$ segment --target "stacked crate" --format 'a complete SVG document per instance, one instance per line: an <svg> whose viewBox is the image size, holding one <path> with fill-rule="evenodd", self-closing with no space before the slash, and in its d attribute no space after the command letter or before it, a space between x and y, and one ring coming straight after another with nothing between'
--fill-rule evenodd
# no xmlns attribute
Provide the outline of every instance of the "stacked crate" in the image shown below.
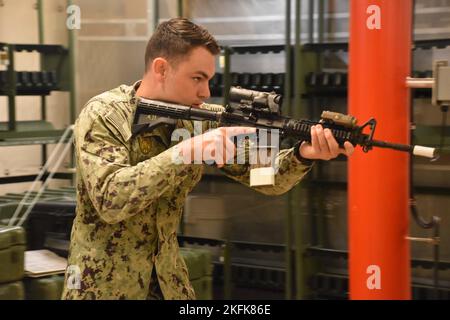
<svg viewBox="0 0 450 320"><path fill-rule="evenodd" d="M26 246L26 240L24 228L17 227L0 226L0 300L23 300L25 297L25 293L23 283L21 281L24 275L24 254Z"/></svg>
<svg viewBox="0 0 450 320"><path fill-rule="evenodd" d="M26 240L25 231L22 227L12 226L0 226L0 300L59 300L61 296L62 292L64 277L63 275L54 275L34 278L26 277L24 268L25 264L24 258L26 247Z"/></svg>
<svg viewBox="0 0 450 320"><path fill-rule="evenodd" d="M24 269L24 254L25 250L31 250L42 249L44 246L44 240L50 244L49 240L54 240L61 230L56 227L60 226L51 225L48 231L55 231L52 233L43 232L42 227L48 227L50 218L38 210L44 208L47 203L51 210L52 203L56 202L62 206L67 205L68 208L75 200L75 191L73 187L67 188L55 189L48 189L43 192L40 197L40 202L38 202L28 218L25 222L24 227L0 227L0 299L9 300L24 299L55 300L60 299L62 291L64 275L55 275L33 278L25 276ZM20 202L24 198L25 194L9 193L0 197L0 225L6 225L9 221ZM30 201L37 192L32 192L28 202L22 210L22 214L26 209ZM53 224L57 224L62 219L53 219ZM66 218L63 222L71 225ZM62 214L63 218L70 214ZM46 215L52 215L51 211ZM40 235L38 231L42 231ZM41 237L45 234L45 238Z"/></svg>
<svg viewBox="0 0 450 320"><path fill-rule="evenodd" d="M50 276L34 278L24 278L25 296L26 300L60 300L62 295L64 279L64 275L52 275Z"/></svg>
<svg viewBox="0 0 450 320"><path fill-rule="evenodd" d="M189 274L189 278L192 285L196 294L196 298L199 300L212 300L212 267L211 254L209 250L197 248L188 248L184 247L180 249L181 255L186 263L188 270Z"/></svg>

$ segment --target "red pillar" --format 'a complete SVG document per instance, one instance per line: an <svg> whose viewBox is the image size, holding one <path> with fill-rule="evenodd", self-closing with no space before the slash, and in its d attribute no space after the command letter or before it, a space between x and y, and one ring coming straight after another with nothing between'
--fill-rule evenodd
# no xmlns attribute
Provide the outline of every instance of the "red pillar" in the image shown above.
<svg viewBox="0 0 450 320"><path fill-rule="evenodd" d="M375 149L366 154L359 148L349 161L349 187L348 191L349 217L349 251L350 299L411 299L409 242L404 238L408 235L409 223L409 154L383 149ZM352 0L350 11L349 71L349 113L358 118L360 124L373 116L378 122L375 134L375 139L408 144L409 140L410 113L409 92L405 85L405 79L410 73L412 40L411 36L412 12L412 0Z"/></svg>

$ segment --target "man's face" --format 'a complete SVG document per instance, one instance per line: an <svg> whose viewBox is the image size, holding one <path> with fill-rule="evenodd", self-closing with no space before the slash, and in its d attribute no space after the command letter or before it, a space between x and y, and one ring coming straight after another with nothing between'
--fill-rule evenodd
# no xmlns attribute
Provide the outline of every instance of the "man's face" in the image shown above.
<svg viewBox="0 0 450 320"><path fill-rule="evenodd" d="M164 96L168 101L190 106L199 107L204 101L210 97L209 84L209 80L214 76L215 70L215 56L211 54L208 50L202 47L198 47L193 49L187 57L181 59L173 66L169 65L167 75L164 81L163 88Z"/></svg>

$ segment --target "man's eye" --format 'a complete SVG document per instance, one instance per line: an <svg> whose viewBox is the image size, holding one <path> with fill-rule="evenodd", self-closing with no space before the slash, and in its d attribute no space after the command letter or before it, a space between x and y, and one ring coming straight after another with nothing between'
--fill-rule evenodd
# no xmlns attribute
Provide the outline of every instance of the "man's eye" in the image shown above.
<svg viewBox="0 0 450 320"><path fill-rule="evenodd" d="M198 82L202 79L200 77L193 77L193 80Z"/></svg>

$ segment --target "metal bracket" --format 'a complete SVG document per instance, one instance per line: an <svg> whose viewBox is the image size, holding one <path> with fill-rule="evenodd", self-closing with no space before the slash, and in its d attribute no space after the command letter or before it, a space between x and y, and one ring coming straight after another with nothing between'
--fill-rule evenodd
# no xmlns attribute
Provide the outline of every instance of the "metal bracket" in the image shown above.
<svg viewBox="0 0 450 320"><path fill-rule="evenodd" d="M433 76L435 81L432 93L432 104L436 106L445 105L450 105L450 68L447 60L439 60L434 62L433 67Z"/></svg>
<svg viewBox="0 0 450 320"><path fill-rule="evenodd" d="M432 103L434 106L449 105L450 103L450 67L447 60L438 60L433 62L433 78L418 78L406 77L406 86L409 88L432 88Z"/></svg>
<svg viewBox="0 0 450 320"><path fill-rule="evenodd" d="M440 243L440 237L425 238L415 237L406 236L405 239L412 241L421 242L423 242L434 245L439 245Z"/></svg>

